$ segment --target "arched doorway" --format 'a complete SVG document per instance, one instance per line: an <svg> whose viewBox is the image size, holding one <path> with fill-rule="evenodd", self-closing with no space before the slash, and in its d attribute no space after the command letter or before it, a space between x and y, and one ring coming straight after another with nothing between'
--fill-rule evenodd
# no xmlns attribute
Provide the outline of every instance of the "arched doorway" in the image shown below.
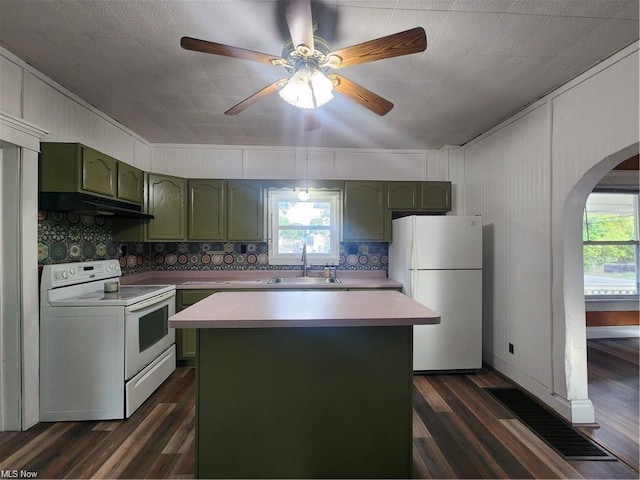
<svg viewBox="0 0 640 480"><path fill-rule="evenodd" d="M582 215L587 198L599 181L616 166L631 157L638 154L640 144L636 143L604 158L586 172L576 184L565 200L563 215L565 219L563 227L563 257L564 271L562 288L564 295L563 302L564 312L563 321L564 333L561 327L554 341L564 341L564 370L566 390L566 399L572 404L573 423L595 423L595 417L592 404L588 398L588 381L586 351L586 338L584 282L582 243Z"/></svg>

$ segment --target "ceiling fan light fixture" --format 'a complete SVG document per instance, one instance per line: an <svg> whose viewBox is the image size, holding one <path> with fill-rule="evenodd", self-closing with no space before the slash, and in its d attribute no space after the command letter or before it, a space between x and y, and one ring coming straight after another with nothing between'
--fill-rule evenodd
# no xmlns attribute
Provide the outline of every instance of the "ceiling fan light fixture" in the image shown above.
<svg viewBox="0 0 640 480"><path fill-rule="evenodd" d="M316 65L304 65L296 71L283 88L279 91L279 95L288 103L299 108L304 108L309 109L319 107L325 104L335 97L332 95L333 83Z"/></svg>

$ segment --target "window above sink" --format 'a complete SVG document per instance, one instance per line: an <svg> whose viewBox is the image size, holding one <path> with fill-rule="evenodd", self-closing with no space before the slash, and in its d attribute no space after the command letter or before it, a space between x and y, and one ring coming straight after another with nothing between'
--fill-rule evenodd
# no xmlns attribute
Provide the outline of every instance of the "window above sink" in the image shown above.
<svg viewBox="0 0 640 480"><path fill-rule="evenodd" d="M296 191L270 190L267 195L267 204L269 263L273 265L289 265L302 264L303 245L306 245L307 265L337 264L339 260L342 217L342 208L341 195L339 191L316 190L308 189L309 198L301 201Z"/></svg>

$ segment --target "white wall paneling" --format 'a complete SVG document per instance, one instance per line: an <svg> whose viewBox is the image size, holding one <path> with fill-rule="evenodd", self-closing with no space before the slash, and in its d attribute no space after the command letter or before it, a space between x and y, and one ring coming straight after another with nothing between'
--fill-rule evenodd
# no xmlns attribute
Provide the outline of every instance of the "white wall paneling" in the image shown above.
<svg viewBox="0 0 640 480"><path fill-rule="evenodd" d="M47 129L49 133L42 141L73 142L80 142L139 168L148 163L148 142L53 81L6 50L0 48L0 81L2 88L0 110Z"/></svg>
<svg viewBox="0 0 640 480"><path fill-rule="evenodd" d="M450 147L446 147L438 152L427 155L426 162L426 171L429 180L440 181L446 181L450 179L449 174L449 162L450 158L449 153Z"/></svg>
<svg viewBox="0 0 640 480"><path fill-rule="evenodd" d="M244 164L243 173L246 178L277 179L280 178L292 178L294 174L294 159L296 162L296 166L299 171L295 172L298 179L305 171L300 167L304 164L305 160L304 156L300 157L304 153L298 149L279 149L273 150L265 148L263 149L246 149L244 152Z"/></svg>
<svg viewBox="0 0 640 480"><path fill-rule="evenodd" d="M242 148L228 148L200 145L188 145L156 144L151 147L151 172L180 176L187 178L244 178L243 159L244 152Z"/></svg>
<svg viewBox="0 0 640 480"><path fill-rule="evenodd" d="M484 330L484 350L493 357L515 366L517 370L542 385L551 391L551 319L550 224L549 219L551 186L550 181L549 140L550 119L547 106L543 106L465 149L466 214L482 214L485 230L485 260L484 267L486 275ZM508 352L508 343L514 344L514 355Z"/></svg>
<svg viewBox="0 0 640 480"><path fill-rule="evenodd" d="M452 182L452 215L472 215L472 213L467 212L465 198L465 174L464 151L461 147L447 147L448 153L448 180Z"/></svg>
<svg viewBox="0 0 640 480"><path fill-rule="evenodd" d="M335 179L339 178L338 175L337 162L335 152L328 150L311 150L305 156L305 162L309 170L305 170L305 174L307 178L316 179Z"/></svg>
<svg viewBox="0 0 640 480"><path fill-rule="evenodd" d="M382 180L405 180L414 179L425 180L425 165L427 152L406 153L393 151L372 151L338 150L336 156L337 178L343 179Z"/></svg>
<svg viewBox="0 0 640 480"><path fill-rule="evenodd" d="M586 365L586 344L582 264L581 213L586 197L598 180L616 164L638 152L638 43L615 55L464 147L465 159L465 210L467 214L482 214L485 225L485 286L484 346L486 360L515 380L574 423L594 422L593 406L588 399ZM508 354L508 342L514 343L515 354Z"/></svg>
<svg viewBox="0 0 640 480"><path fill-rule="evenodd" d="M420 151L356 151L352 149L319 149L311 147L260 147L250 146L231 148L222 146L153 144L151 150L151 170L158 173L163 173L191 178L240 178L273 179L306 179L395 180L448 180L448 153ZM434 177L430 176L427 164L428 156L431 163L431 170L435 172Z"/></svg>
<svg viewBox="0 0 640 480"><path fill-rule="evenodd" d="M22 82L22 70L19 66L0 55L0 85L2 85L2 94L0 97L0 111L4 112L19 118L22 116L21 96Z"/></svg>

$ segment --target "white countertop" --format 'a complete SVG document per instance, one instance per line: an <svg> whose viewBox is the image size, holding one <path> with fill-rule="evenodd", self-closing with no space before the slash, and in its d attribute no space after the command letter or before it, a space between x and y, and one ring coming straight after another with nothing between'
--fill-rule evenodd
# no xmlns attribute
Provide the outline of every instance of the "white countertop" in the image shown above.
<svg viewBox="0 0 640 480"><path fill-rule="evenodd" d="M169 320L169 326L173 328L263 328L288 327L394 326L441 323L439 314L397 291L385 290L359 291L281 291L246 292L234 291L218 292L174 315Z"/></svg>

